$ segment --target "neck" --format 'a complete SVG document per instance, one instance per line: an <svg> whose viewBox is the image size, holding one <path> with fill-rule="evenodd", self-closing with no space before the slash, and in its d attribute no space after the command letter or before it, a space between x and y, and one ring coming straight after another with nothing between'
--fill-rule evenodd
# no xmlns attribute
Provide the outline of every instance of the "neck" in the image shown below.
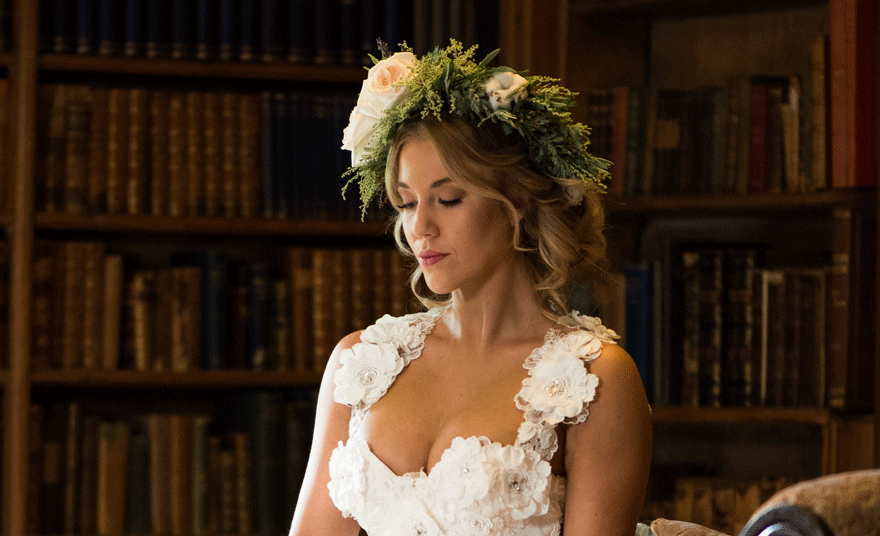
<svg viewBox="0 0 880 536"><path fill-rule="evenodd" d="M444 314L443 321L451 338L464 345L476 354L489 355L492 350L505 344L543 336L554 323L544 315L536 292L523 262L501 262L499 267L479 288L463 288L452 292L450 309Z"/></svg>

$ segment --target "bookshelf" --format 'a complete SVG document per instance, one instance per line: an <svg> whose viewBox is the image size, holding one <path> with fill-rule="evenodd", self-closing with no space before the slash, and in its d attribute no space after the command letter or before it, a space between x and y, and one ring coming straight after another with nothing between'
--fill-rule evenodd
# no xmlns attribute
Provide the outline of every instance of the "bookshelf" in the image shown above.
<svg viewBox="0 0 880 536"><path fill-rule="evenodd" d="M856 12L832 1L786 0L781 2L680 0L563 0L544 2L502 2L500 45L518 66L558 77L584 99L623 87L691 92L711 86L725 86L733 76L787 76L805 71L804 52L824 34L839 31L838 16L855 18ZM758 193L696 193L608 195L607 204L612 261L620 270L630 261L653 261L662 267L661 288L668 289L666 269L675 271L668 252L677 246L710 247L764 242L768 266L820 266L864 251L867 264L850 272L860 279L863 290L850 289L850 300L875 293L876 263L871 257L876 250L878 193L873 172L858 172L869 187L823 187L813 190ZM853 353L862 359L860 367L849 375L862 375L875 394L858 408L836 405L780 407L701 407L654 404L656 478L687 476L687 470L696 466L701 476L735 479L774 474L771 459L799 460L786 466L787 478L803 479L826 473L880 465L880 385L878 360L876 298L868 298L860 305L867 314L851 322L866 329ZM864 233L854 251L840 252L836 246L836 217L849 212L865 216ZM862 104L863 115L834 116L836 126L869 133L876 125L876 98ZM574 110L577 118L594 126L594 152L618 162L613 153L603 154L589 106ZM827 149L835 159L852 164L828 123ZM877 20L876 4L858 1L858 21ZM834 185L842 172L829 165L822 178ZM869 161L878 141L870 134L864 138ZM876 34L864 36L864 50L876 50ZM609 118L612 130L624 123L615 123L616 107ZM876 58L867 64L866 72L876 73ZM666 332L649 341L649 346L668 336ZM839 113L839 100L827 114ZM676 490L665 488L667 499ZM735 535L731 526L722 531ZM865 88L877 82L866 80Z"/></svg>
<svg viewBox="0 0 880 536"><path fill-rule="evenodd" d="M40 91L44 84L95 84L104 87L142 88L158 91L167 87L182 91L253 94L261 90L277 92L349 92L354 97L366 73L361 66L270 61L208 61L46 53L39 18L57 3L34 0L10 0L14 48L0 53L0 73L9 83L10 158L3 161L8 209L0 213L9 249L9 331L9 367L0 371L3 399L2 534L34 536L35 519L57 516L60 510L34 512L34 493L48 484L35 482L31 436L35 428L33 408L42 406L49 414L59 408L74 413L84 406L83 418L119 414L123 420L153 419L156 411L168 415L180 410L200 412L229 398L254 394L273 398L285 392L285 403L260 406L270 413L297 403L319 384L322 374L317 363L287 368L253 369L193 370L181 372L121 369L48 368L39 365L33 335L41 325L34 315L35 301L41 299L34 262L39 262L41 244L51 243L61 248L74 243L97 243L135 262L124 270L163 271L170 255L215 249L284 271L295 269L287 258L292 248L321 249L332 255L354 255L358 246L374 258L372 268L392 275L396 266L381 254L393 250L389 224L381 219L364 222L338 219L190 215L172 216L91 213L79 214L45 211L41 205L41 171L48 154ZM367 291L376 295L376 310L390 304L388 295L380 299L378 286ZM257 525L224 533L257 534ZM59 533L40 521L36 533ZM178 527L175 532L192 535L194 529ZM88 415L93 401L100 409L98 414ZM358 277L354 273L337 274L333 277ZM264 513L252 511L252 522ZM74 529L62 532L81 533L91 531ZM348 284L336 286L358 292ZM73 504L69 492L63 503Z"/></svg>

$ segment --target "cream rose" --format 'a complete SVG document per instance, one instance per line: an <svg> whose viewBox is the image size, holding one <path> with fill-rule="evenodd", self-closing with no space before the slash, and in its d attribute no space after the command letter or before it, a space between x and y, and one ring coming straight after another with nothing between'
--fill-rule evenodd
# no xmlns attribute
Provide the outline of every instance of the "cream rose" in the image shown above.
<svg viewBox="0 0 880 536"><path fill-rule="evenodd" d="M360 164L364 158L365 152L377 124L387 109L395 105L408 96L410 90L400 83L412 76L412 69L417 59L410 52L399 52L379 62L369 70L367 79L363 83L357 104L350 116L350 122L343 132L343 149L352 151L352 166Z"/></svg>
<svg viewBox="0 0 880 536"><path fill-rule="evenodd" d="M499 72L492 76L487 82L485 88L487 94L492 108L496 110L499 108L508 109L517 101L526 96L526 87L528 82L525 78L518 74L513 72Z"/></svg>

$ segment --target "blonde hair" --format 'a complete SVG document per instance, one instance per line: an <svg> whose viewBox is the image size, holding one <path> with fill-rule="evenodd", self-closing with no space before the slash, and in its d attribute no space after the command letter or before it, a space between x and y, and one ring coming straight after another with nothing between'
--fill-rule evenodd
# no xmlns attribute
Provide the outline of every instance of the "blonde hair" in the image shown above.
<svg viewBox="0 0 880 536"><path fill-rule="evenodd" d="M512 246L522 253L541 306L548 318L554 319L569 312L569 297L575 281L600 279L607 273L606 240L603 233L605 215L599 191L593 182L549 177L535 171L527 144L514 135L505 135L497 124L487 122L478 126L452 116L440 118L430 117L405 121L398 130L389 152L385 181L387 195L395 206L402 202L397 191L400 149L409 141L418 139L432 142L450 178L466 185L485 197L499 201L508 211L513 222L518 220L517 204L521 201L525 210L521 221L514 229ZM426 308L449 303L449 297L433 295L425 284L420 267L416 266L410 278L411 289ZM394 222L394 236L399 249L406 256L415 257L404 237L401 218L397 215ZM575 189L583 194L582 203L572 206L566 189Z"/></svg>

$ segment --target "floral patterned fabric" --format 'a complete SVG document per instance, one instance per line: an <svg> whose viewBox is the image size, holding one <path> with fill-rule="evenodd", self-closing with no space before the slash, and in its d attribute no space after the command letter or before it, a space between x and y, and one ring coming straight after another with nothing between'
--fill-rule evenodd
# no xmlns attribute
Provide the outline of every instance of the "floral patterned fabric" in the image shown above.
<svg viewBox="0 0 880 536"><path fill-rule="evenodd" d="M603 342L613 344L617 335L594 318L573 314L559 320L565 329L551 329L543 345L532 352L523 365L529 372L513 402L525 413L515 444L505 446L484 437L455 438L429 473L423 471L398 476L371 452L360 425L370 406L382 397L402 370L421 353L426 338L444 309L438 307L427 312L396 318L387 315L362 333L361 342L344 352L335 379L334 400L352 407L348 442L340 442L330 458L329 495L345 517L354 517L371 536L559 536L565 495L565 478L551 473L550 460L557 449L556 424L584 422L600 380L585 366L600 355Z"/></svg>

